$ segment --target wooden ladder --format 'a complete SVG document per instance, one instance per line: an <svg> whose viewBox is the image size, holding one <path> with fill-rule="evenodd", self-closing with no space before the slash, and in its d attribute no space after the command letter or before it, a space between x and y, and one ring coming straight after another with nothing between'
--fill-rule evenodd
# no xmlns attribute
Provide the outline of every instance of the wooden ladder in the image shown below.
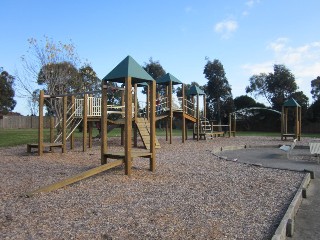
<svg viewBox="0 0 320 240"><path fill-rule="evenodd" d="M137 118L136 120L136 124L140 134L142 140L146 148L146 149L150 149L150 122L145 118ZM155 146L156 148L160 148L161 147L157 138L155 138Z"/></svg>

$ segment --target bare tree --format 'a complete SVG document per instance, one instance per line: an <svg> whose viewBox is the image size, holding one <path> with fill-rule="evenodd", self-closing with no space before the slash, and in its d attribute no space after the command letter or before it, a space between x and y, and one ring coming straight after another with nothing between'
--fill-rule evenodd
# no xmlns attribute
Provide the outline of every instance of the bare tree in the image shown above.
<svg viewBox="0 0 320 240"><path fill-rule="evenodd" d="M61 42L55 43L52 39L45 36L44 41L38 41L34 38L28 39L29 45L28 55L21 58L22 60L23 74L16 73L17 78L18 96L29 99L33 105L35 91L38 87L36 86L40 84L47 94L52 95L56 95L70 92L71 90L70 84L77 82L78 74L77 67L80 63L80 59L75 51L75 47L72 42L65 44ZM50 99L46 104L50 107L51 112L58 117L61 117L61 101Z"/></svg>

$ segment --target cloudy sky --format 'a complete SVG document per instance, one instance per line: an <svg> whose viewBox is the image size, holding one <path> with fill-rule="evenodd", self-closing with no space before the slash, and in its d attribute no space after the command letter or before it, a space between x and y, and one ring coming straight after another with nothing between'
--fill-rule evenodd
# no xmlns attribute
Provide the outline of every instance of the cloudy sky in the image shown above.
<svg viewBox="0 0 320 240"><path fill-rule="evenodd" d="M164 69L185 83L197 82L201 85L207 84L203 72L206 56L211 60L218 59L223 65L234 97L245 94L245 88L249 83L250 75L273 72L273 64L284 64L295 75L298 86L313 102L310 93L310 81L320 75L320 33L318 11L320 7L320 0L196 0L158 0L94 0L90 1L78 0L39 1L35 0L2 0L0 20L2 33L0 40L0 66L13 75L17 71L21 71L21 55L28 57L28 37L43 40L46 35L57 42L68 43L72 40L82 61L89 61L99 77L103 78L110 71L124 58L130 54L141 66L151 58L159 60ZM18 104L15 110L24 114L29 114L25 99L18 99Z"/></svg>

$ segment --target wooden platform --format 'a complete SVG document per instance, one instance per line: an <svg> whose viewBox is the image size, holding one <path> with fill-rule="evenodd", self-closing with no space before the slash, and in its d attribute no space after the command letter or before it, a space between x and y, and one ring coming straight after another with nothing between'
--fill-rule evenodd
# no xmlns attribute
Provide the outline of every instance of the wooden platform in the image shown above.
<svg viewBox="0 0 320 240"><path fill-rule="evenodd" d="M289 137L295 138L296 136L296 134L292 133L288 133L286 134L281 134L281 140L283 140L283 137L286 141L288 136Z"/></svg>
<svg viewBox="0 0 320 240"><path fill-rule="evenodd" d="M152 153L149 152L151 151L143 150L136 150L131 152L131 156L132 160L134 158L141 157L146 158L150 158L152 157ZM104 155L105 158L118 159L124 159L125 157L125 153L124 151L121 151L117 152L109 152L105 154Z"/></svg>
<svg viewBox="0 0 320 240"><path fill-rule="evenodd" d="M63 144L61 143L44 143L43 145L43 149L46 149L44 148L49 147L52 152L53 150L53 148L61 148L61 149L63 148ZM27 144L27 152L30 153L32 152L30 151L34 148L38 148L38 144Z"/></svg>

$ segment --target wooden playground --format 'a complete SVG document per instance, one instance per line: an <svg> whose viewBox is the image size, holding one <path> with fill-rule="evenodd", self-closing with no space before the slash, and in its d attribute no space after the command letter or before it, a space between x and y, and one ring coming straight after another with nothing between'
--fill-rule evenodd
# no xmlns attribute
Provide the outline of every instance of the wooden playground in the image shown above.
<svg viewBox="0 0 320 240"><path fill-rule="evenodd" d="M122 61L108 74L103 79L101 97L94 97L95 92L88 92L55 96L45 95L44 91L40 91L39 108L38 144L27 144L27 152L31 152L33 148L38 149L38 155L42 156L46 147L52 152L56 148L60 148L63 154L67 151L67 141L70 141L70 148L74 149L74 132L81 122L83 126L82 151L86 151L87 147L92 148L92 131L95 122L99 122L101 126L101 166L89 170L60 182L39 189L29 193L31 195L38 192L51 191L123 164L126 175L131 175L133 158L144 158L149 160L149 170L154 172L156 168L156 148L161 148L156 135L156 121L160 120L165 122L166 130L166 141L172 142L173 119L178 117L182 122L181 134L183 143L187 140L188 124L193 124L193 139L198 141L202 139L213 139L220 136L236 136L236 114L229 114L228 123L223 125L210 122L206 119L206 100L205 93L196 86L192 86L189 92L185 95L184 84L169 72L156 81L129 55ZM44 103L46 99L53 99L62 103L62 118L56 122L51 117L50 128L50 142L45 144L43 136L43 127ZM108 148L108 132L117 127L121 128L121 140L122 150L112 151ZM282 117L282 139L292 136L300 139L301 127L296 123L296 135L287 133L286 117ZM121 105L108 105L108 95L111 91L121 91ZM138 102L138 87L147 87L146 101L142 109ZM182 96L175 101L173 97L173 85L182 84ZM156 88L158 84L165 88L165 92L160 101L156 102ZM107 82L120 83L123 87L110 87ZM143 143L144 148L138 147L137 143L138 135ZM113 120L107 117L111 114L116 114L120 118ZM301 111L296 113L297 121L301 124ZM204 99L201 112L200 99L201 95ZM56 135L55 132L57 128L61 130ZM283 111L287 113L286 106ZM287 107L293 105L289 103Z"/></svg>

